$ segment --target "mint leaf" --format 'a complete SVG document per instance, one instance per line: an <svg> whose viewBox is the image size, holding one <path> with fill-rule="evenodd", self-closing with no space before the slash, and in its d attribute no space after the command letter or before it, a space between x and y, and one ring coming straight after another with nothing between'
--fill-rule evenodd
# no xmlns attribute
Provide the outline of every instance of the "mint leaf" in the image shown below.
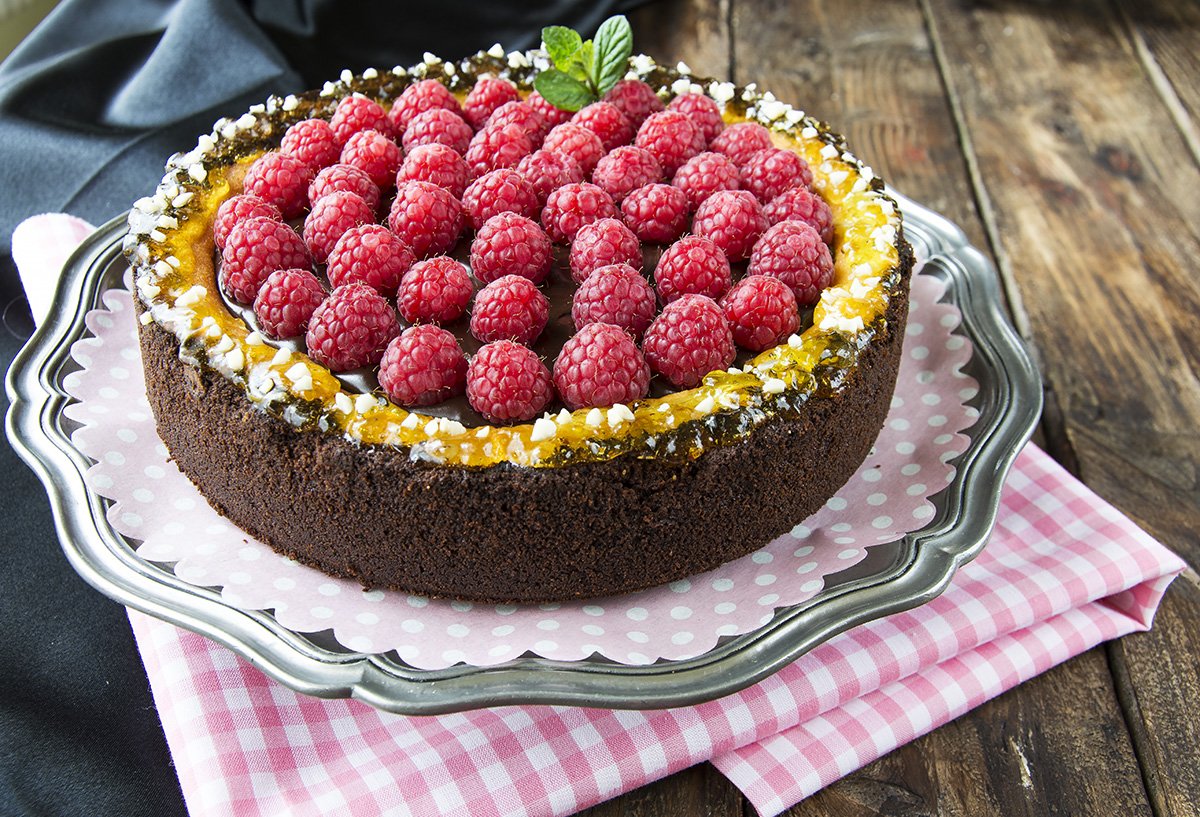
<svg viewBox="0 0 1200 817"><path fill-rule="evenodd" d="M549 69L538 74L534 79L534 89L552 105L560 109L575 112L598 98L585 83L557 69Z"/></svg>
<svg viewBox="0 0 1200 817"><path fill-rule="evenodd" d="M582 38L575 30L562 26L549 26L542 29L542 39L543 45L554 65L561 70L565 70L570 59L582 46Z"/></svg>
<svg viewBox="0 0 1200 817"><path fill-rule="evenodd" d="M627 71L629 59L632 53L632 31L628 21L622 14L607 19L598 29L594 42L594 63L589 73L598 96L602 96L616 84Z"/></svg>
<svg viewBox="0 0 1200 817"><path fill-rule="evenodd" d="M580 48L570 58L567 65L559 67L565 72L594 90L594 85L592 78L594 46L592 40L583 42Z"/></svg>

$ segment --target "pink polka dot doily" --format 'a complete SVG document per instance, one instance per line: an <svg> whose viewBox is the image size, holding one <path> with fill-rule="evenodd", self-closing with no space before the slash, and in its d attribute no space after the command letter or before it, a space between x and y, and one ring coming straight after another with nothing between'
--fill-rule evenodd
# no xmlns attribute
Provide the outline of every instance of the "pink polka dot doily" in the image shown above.
<svg viewBox="0 0 1200 817"><path fill-rule="evenodd" d="M194 585L220 588L223 602L244 610L272 610L280 625L299 633L329 631L345 648L364 653L396 652L406 663L421 669L437 669L463 662L477 666L497 664L527 653L558 660L581 660L596 652L616 662L640 665L663 659L684 660L709 652L721 636L750 632L768 622L777 608L807 601L823 589L826 577L859 563L871 545L893 541L924 526L935 513L929 498L954 478L950 461L969 445L961 431L974 423L978 413L965 403L977 394L976 383L960 370L972 355L968 339L953 332L962 317L956 307L938 302L945 286L933 276L914 275L910 317L896 392L889 416L871 454L847 484L820 511L757 552L708 573L646 591L584 603L536 605L486 605L435 600L393 591L364 590L355 582L334 579L295 562L254 541L214 511L170 461L145 396L130 292L112 288L101 295L106 308L91 311L85 319L92 336L76 341L71 353L82 369L68 376L64 385L77 402L65 410L80 426L71 439L95 463L86 474L90 489L111 500L107 520L118 533L141 542L135 553Z"/></svg>

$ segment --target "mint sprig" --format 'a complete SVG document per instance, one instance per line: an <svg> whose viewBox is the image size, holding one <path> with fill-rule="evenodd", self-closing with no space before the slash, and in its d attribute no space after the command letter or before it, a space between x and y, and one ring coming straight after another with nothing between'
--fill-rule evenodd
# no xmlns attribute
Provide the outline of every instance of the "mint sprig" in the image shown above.
<svg viewBox="0 0 1200 817"><path fill-rule="evenodd" d="M542 30L543 46L555 67L541 72L534 78L534 86L538 93L552 105L563 110L577 111L604 96L625 74L632 51L632 32L627 19L622 14L607 19L600 27L594 40L584 41L576 31L562 26L549 26Z"/></svg>

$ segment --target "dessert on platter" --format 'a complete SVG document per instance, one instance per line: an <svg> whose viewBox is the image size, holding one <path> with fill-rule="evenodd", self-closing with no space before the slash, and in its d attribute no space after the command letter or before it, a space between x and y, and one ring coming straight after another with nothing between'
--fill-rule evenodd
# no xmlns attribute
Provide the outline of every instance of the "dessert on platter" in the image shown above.
<svg viewBox="0 0 1200 817"><path fill-rule="evenodd" d="M271 98L235 120L223 119L188 152L171 157L158 190L132 208L124 250L133 268L146 387L159 431L175 462L220 513L278 551L331 574L416 594L488 602L556 602L624 593L681 579L751 553L819 509L862 464L890 407L905 326L912 259L897 209L878 178L825 126L755 87L739 88L630 55L627 23L614 17L587 43L567 29L546 29L542 51L506 54L497 48L454 63L428 56L419 66L344 76L309 94Z"/></svg>

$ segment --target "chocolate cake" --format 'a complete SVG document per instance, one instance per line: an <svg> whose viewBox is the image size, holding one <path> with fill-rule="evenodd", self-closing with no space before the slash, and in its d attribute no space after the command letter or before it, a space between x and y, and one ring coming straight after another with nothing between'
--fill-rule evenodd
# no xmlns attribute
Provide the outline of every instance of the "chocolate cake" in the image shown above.
<svg viewBox="0 0 1200 817"><path fill-rule="evenodd" d="M752 552L820 509L865 459L890 407L906 320L912 252L903 238L900 214L878 178L850 153L839 135L766 93L708 80L634 56L627 78L647 84L664 104L679 95L698 94L716 101L726 124L753 122L767 127L772 145L796 152L812 170L811 187L830 208L832 279L794 333L762 352L747 352L688 387L674 385L657 369L646 395L625 403L570 409L556 396L530 422L495 423L462 396L430 406L401 407L381 390L373 368L337 374L305 352L303 341L273 341L222 285L212 226L219 204L241 192L245 175L259 155L277 149L287 128L306 119L331 119L341 99L362 96L388 108L415 81L435 79L461 100L486 76L508 81L524 99L547 61L541 52L505 54L497 49L452 64L430 56L415 68L348 74L309 94L270 99L236 120L220 120L190 153L173 156L157 193L134 204L124 249L133 268L147 392L160 433L175 462L220 513L276 550L333 575L416 594L484 602L557 602L630 592L691 576ZM571 331L568 297L573 290L566 245L560 243L544 291L565 290L568 305L551 305L548 329L533 350L550 361ZM472 231L468 225L452 255L466 261ZM647 271L661 247L644 245ZM746 275L746 262L734 262L734 279ZM468 355L479 346L465 337Z"/></svg>

